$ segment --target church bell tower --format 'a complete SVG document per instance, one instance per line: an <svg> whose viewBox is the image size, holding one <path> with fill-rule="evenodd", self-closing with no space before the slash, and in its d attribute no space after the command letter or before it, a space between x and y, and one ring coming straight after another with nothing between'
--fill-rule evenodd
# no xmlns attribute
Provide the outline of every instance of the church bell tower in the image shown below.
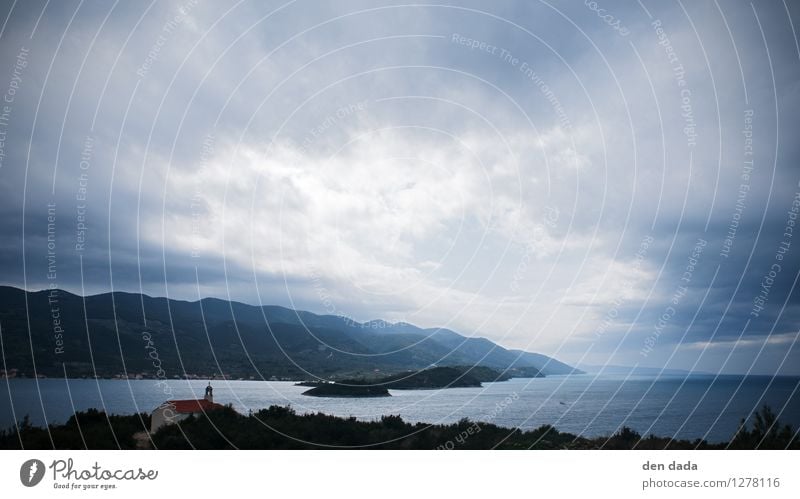
<svg viewBox="0 0 800 499"><path fill-rule="evenodd" d="M209 383L205 390L205 400L210 401L208 402L213 402L213 389L210 383L209 381Z"/></svg>

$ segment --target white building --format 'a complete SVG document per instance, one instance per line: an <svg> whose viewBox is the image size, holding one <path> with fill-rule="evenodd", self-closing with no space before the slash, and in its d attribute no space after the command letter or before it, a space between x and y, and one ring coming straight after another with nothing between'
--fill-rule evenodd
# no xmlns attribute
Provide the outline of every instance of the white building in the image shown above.
<svg viewBox="0 0 800 499"><path fill-rule="evenodd" d="M217 410L225 406L213 402L213 389L209 383L205 391L205 395L203 399L173 400L166 401L155 409L151 414L151 427L150 432L154 433L163 426L175 423L186 418L190 415L195 414L204 414L210 411Z"/></svg>

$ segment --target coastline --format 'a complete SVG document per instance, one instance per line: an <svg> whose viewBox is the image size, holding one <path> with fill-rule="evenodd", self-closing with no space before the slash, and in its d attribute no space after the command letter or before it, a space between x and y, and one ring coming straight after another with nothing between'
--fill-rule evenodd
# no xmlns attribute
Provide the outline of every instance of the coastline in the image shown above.
<svg viewBox="0 0 800 499"><path fill-rule="evenodd" d="M492 423L464 419L452 424L409 423L398 416L384 415L373 421L360 421L353 417L346 418L322 414L298 414L292 407L272 406L244 416L229 406L178 421L150 433L150 416L145 413L123 416L106 413L95 409L77 413L64 424L38 428L24 421L15 427L0 430L0 449L204 449L208 450L241 449L330 449L479 450L511 449L526 450L698 450L769 449L800 449L800 439L790 426L783 426L778 422L768 430L742 425L727 442L711 443L705 440L681 440L669 436L643 435L625 425L609 436L585 437L562 431L548 424L526 431L498 426ZM765 406L759 414L766 419L772 417L771 411Z"/></svg>
<svg viewBox="0 0 800 499"><path fill-rule="evenodd" d="M303 413L321 413L341 417L355 416L361 421L370 421L382 414L395 414L410 422L451 424L464 417L474 421L489 421L499 426L529 431L543 424L551 424L565 432L592 437L610 434L626 424L639 431L687 439L704 438L712 442L726 441L735 432L741 418L748 416L765 402L780 411L779 417L795 427L800 426L797 409L800 397L790 395L800 383L800 378L730 377L716 379L704 376L666 379L580 376L570 375L487 383L481 388L430 390L391 390L393 397L355 398L310 397L301 395L306 388L291 382L234 381L212 381L216 402L232 405L242 414L274 405L290 405ZM0 428L7 428L29 413L31 424L64 423L77 411L103 407L107 413L126 415L152 411L166 400L201 398L208 380L144 380L54 379L7 380L0 399ZM724 418L716 418L719 408L712 400L733 397ZM502 412L496 414L495 402L516 394L519 398ZM614 409L620 405L638 408L634 411ZM707 390L715 397L703 397ZM662 412L668 401L668 412Z"/></svg>

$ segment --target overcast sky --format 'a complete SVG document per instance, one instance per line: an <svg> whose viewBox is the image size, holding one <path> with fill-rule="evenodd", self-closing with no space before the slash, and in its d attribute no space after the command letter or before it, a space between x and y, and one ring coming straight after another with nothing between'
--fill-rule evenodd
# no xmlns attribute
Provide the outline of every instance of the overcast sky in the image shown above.
<svg viewBox="0 0 800 499"><path fill-rule="evenodd" d="M798 116L800 109L800 53L796 36L800 7L779 1L625 2L469 2L415 7L392 1L302 2L220 2L188 0L184 2L2 2L0 41L0 160L0 282L29 289L56 286L82 294L121 290L185 299L212 296L348 316L443 327L576 363L637 365L727 372L800 373L800 294L800 238L789 233L800 206ZM48 215L53 219L55 269L48 266Z"/></svg>

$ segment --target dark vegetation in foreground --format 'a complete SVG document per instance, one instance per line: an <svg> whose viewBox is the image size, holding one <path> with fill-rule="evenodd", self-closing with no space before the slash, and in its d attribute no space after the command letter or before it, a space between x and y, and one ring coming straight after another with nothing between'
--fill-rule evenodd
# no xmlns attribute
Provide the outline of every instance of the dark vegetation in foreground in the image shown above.
<svg viewBox="0 0 800 499"><path fill-rule="evenodd" d="M150 418L149 414L119 415L109 415L96 409L90 409L84 412L78 412L69 418L66 423L58 425L51 424L46 428L31 425L27 416L19 423L19 432L15 426L0 432L0 449L104 449L136 449L134 435L150 425Z"/></svg>
<svg viewBox="0 0 800 499"><path fill-rule="evenodd" d="M129 449L153 447L160 449L310 449L351 447L389 449L700 449L800 449L798 435L789 426L781 424L769 408L765 407L753 416L752 426L744 424L729 443L710 444L700 440L691 441L652 436L644 437L626 426L610 437L585 438L559 431L548 424L529 432L499 427L492 424L464 420L448 425L409 424L397 416L384 416L379 421L369 422L320 414L299 415L289 407L273 406L246 416L238 413L230 407L198 417L191 417L177 424L164 427L149 438L143 432L150 424L148 415L110 416L94 409L78 413L62 425L51 425L47 429L32 426L24 419L19 432L14 428L0 432L0 449Z"/></svg>

